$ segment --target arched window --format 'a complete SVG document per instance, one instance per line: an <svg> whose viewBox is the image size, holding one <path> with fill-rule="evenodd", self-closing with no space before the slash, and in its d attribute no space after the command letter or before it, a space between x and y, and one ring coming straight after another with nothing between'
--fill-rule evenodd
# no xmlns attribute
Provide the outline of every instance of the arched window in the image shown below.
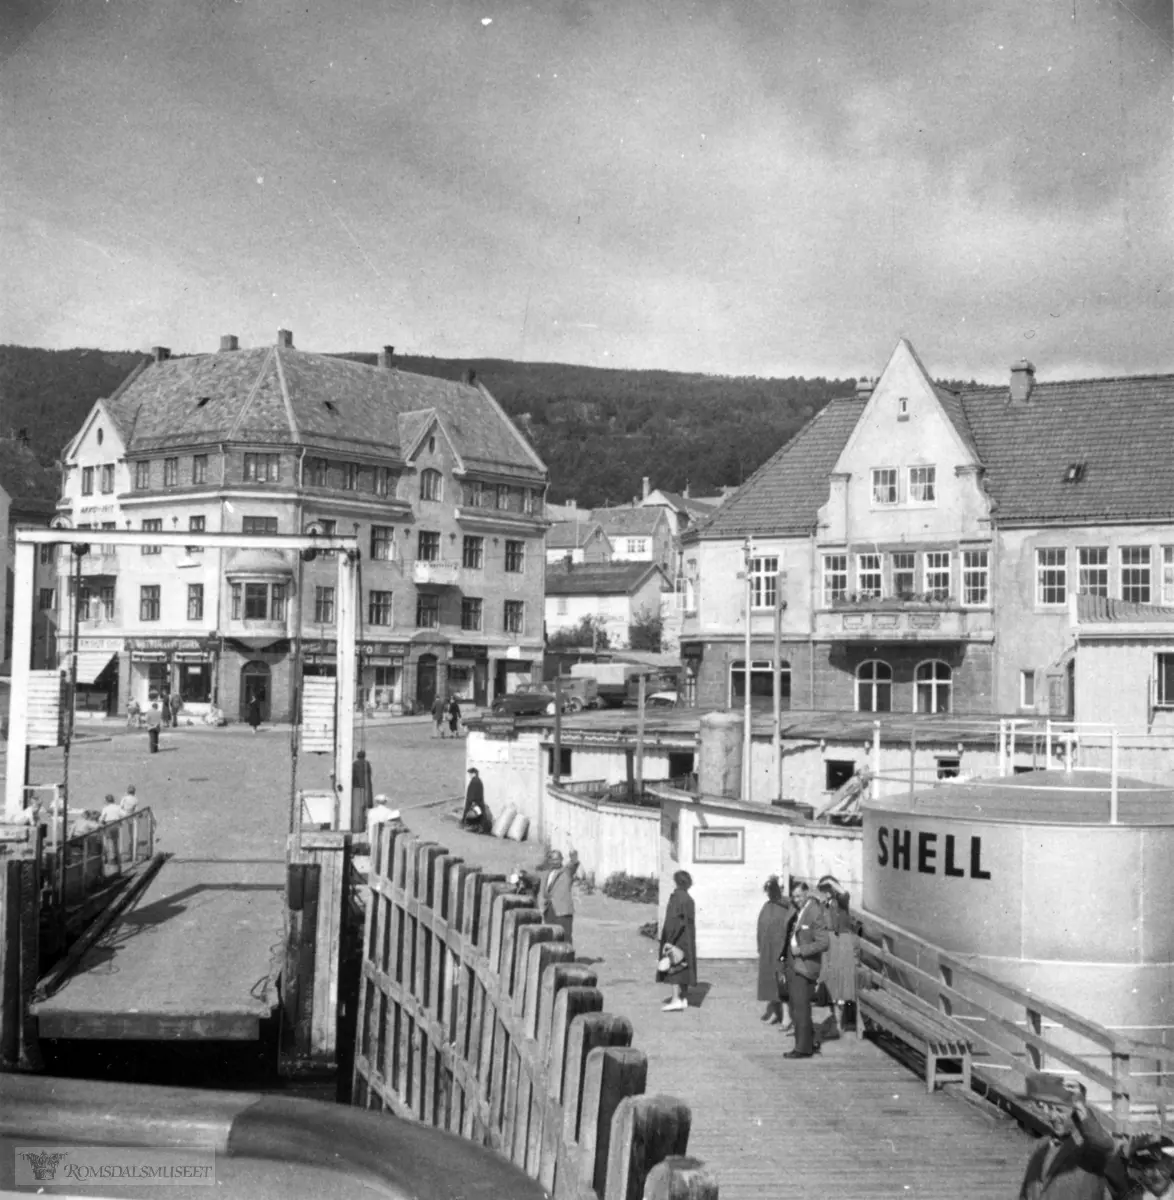
<svg viewBox="0 0 1174 1200"><path fill-rule="evenodd" d="M939 660L930 660L917 665L915 673L915 711L922 713L945 713L951 711L952 671L948 664Z"/></svg>
<svg viewBox="0 0 1174 1200"><path fill-rule="evenodd" d="M892 710L892 670L889 664L878 660L869 660L859 665L857 672L857 711L866 712L888 712Z"/></svg>
<svg viewBox="0 0 1174 1200"><path fill-rule="evenodd" d="M751 663L750 679L751 683L751 709L755 712L773 712L773 684L770 660L756 660ZM745 706L745 660L734 660L730 667L730 706L737 711ZM780 706L783 711L791 708L791 670L788 660L782 660L779 667L780 685Z"/></svg>
<svg viewBox="0 0 1174 1200"><path fill-rule="evenodd" d="M420 499L425 500L431 500L438 501L442 499L442 476L440 472L432 469L425 469L420 475Z"/></svg>

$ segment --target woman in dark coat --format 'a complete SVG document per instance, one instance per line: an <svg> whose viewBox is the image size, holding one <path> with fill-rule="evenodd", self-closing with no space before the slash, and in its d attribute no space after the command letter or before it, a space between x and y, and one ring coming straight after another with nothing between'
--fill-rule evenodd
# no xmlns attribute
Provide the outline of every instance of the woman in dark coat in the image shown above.
<svg viewBox="0 0 1174 1200"><path fill-rule="evenodd" d="M687 990L697 983L695 912L694 903L688 892L693 880L687 871L679 870L673 876L675 889L668 901L659 943L662 954L666 943L676 947L685 955L679 964L667 971L657 971L657 982L669 981L674 987L674 993L662 1006L663 1011L682 1011L688 1008Z"/></svg>
<svg viewBox="0 0 1174 1200"><path fill-rule="evenodd" d="M850 911L850 894L833 875L824 875L817 886L821 901L824 905L830 940L829 948L824 957L820 982L825 983L832 1003L837 1026L842 1029L844 1004L856 1002L856 959L853 923Z"/></svg>
<svg viewBox="0 0 1174 1200"><path fill-rule="evenodd" d="M262 721L261 704L258 696L254 693L249 699L247 709L247 719L248 723L252 728L255 735Z"/></svg>
<svg viewBox="0 0 1174 1200"><path fill-rule="evenodd" d="M758 916L757 931L757 945L759 961L757 999L767 1005L761 1019L772 1024L781 1024L785 1018L785 1001L780 999L777 972L785 950L788 924L793 911L789 901L783 895L777 876L771 876L764 886L767 898Z"/></svg>

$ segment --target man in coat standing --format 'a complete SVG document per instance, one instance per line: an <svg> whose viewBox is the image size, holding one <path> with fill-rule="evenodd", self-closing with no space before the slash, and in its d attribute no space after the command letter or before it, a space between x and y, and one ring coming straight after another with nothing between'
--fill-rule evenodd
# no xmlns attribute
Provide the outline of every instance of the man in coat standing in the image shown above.
<svg viewBox="0 0 1174 1200"><path fill-rule="evenodd" d="M538 904L544 923L561 926L565 933L565 943L570 944L572 940L574 912L572 884L579 865L578 853L572 848L565 866L561 851L551 849L538 869Z"/></svg>
<svg viewBox="0 0 1174 1200"><path fill-rule="evenodd" d="M359 750L352 766L352 787L351 832L362 832L366 827L368 810L374 805L373 781L371 765L366 756L365 750Z"/></svg>
<svg viewBox="0 0 1174 1200"><path fill-rule="evenodd" d="M792 922L787 944L786 957L791 1009L796 1043L783 1057L794 1059L811 1058L816 1051L812 1014L812 1000L821 969L823 955L829 948L830 940L822 905L810 896L806 884L792 884L791 895L796 914Z"/></svg>
<svg viewBox="0 0 1174 1200"><path fill-rule="evenodd" d="M465 805L461 820L461 826L479 833L490 833L492 826L484 801L484 787L476 768L470 768L468 772L469 778L465 801Z"/></svg>

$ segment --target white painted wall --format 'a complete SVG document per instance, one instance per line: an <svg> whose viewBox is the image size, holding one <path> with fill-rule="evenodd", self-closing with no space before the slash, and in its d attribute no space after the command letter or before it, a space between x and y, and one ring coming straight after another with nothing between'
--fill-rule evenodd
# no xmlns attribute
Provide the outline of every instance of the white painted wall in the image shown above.
<svg viewBox="0 0 1174 1200"><path fill-rule="evenodd" d="M549 786L543 791L544 829L551 846L567 855L572 848L578 852L582 873L601 885L613 874L621 871L635 876L654 877L659 874L660 809L604 803Z"/></svg>

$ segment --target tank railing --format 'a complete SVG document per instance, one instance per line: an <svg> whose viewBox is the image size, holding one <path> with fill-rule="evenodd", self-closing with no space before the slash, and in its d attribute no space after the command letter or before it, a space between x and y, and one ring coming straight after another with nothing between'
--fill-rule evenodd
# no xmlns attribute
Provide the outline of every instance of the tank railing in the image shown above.
<svg viewBox="0 0 1174 1200"><path fill-rule="evenodd" d="M84 904L92 895L108 886L111 881L151 858L154 852L155 821L151 808L142 808L118 820L70 838L55 848L45 850L42 859L42 880L43 904L54 905L63 902L66 911Z"/></svg>
<svg viewBox="0 0 1174 1200"><path fill-rule="evenodd" d="M855 939L861 982L883 981L886 987L907 993L931 1004L969 1029L978 1054L972 1074L989 1091L1012 1103L1022 1091L1022 1074L1059 1061L1092 1086L1092 1102L1100 1107L1097 1091L1109 1098L1106 1122L1120 1133L1168 1123L1174 1115L1174 1084L1164 1082L1174 1076L1174 1048L1125 1037L1060 1005L997 978L900 927L867 912L859 912L860 932ZM1058 1042L1050 1031L1058 1030L1092 1045L1093 1050L1080 1052Z"/></svg>

